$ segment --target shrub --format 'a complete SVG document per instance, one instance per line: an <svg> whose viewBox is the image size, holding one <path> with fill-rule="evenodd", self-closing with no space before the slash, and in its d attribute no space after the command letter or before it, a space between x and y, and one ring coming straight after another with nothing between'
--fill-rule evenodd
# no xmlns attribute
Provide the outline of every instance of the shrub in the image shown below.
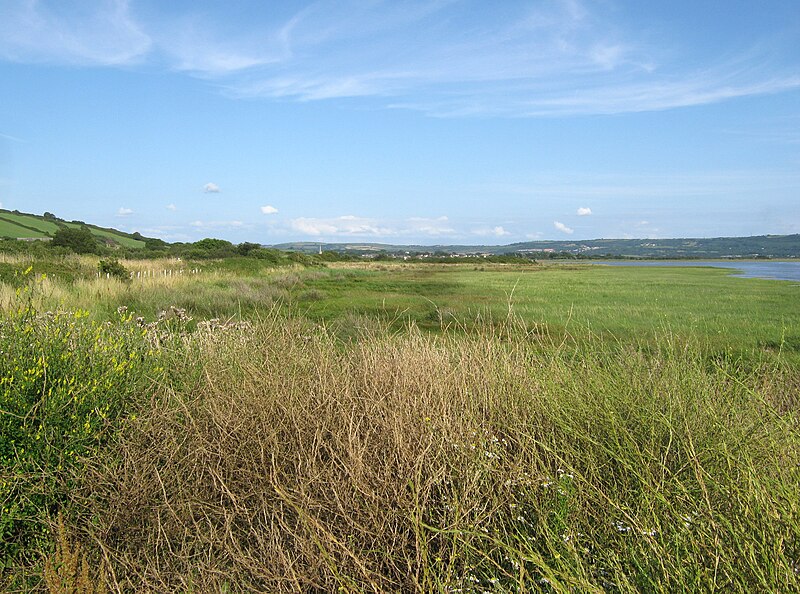
<svg viewBox="0 0 800 594"><path fill-rule="evenodd" d="M68 248L76 253L99 253L99 244L90 230L86 227L75 228L65 227L54 233L51 245L55 247L63 246Z"/></svg>
<svg viewBox="0 0 800 594"><path fill-rule="evenodd" d="M0 477L0 568L33 561L35 553L48 541L48 518L78 485L77 478L86 459L96 455L113 439L120 424L130 409L132 396L160 373L155 365L156 355L142 335L142 329L125 313L115 323L105 324L89 321L86 311L38 313L29 306L12 312L0 322Z"/></svg>
<svg viewBox="0 0 800 594"><path fill-rule="evenodd" d="M98 264L98 268L101 274L109 275L114 278L128 282L130 279L130 271L122 265L118 260L114 259L103 260L101 259Z"/></svg>

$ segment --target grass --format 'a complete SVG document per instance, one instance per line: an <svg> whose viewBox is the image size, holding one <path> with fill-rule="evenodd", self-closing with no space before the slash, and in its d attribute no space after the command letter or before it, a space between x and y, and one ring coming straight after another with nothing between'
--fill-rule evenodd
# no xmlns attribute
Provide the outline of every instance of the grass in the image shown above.
<svg viewBox="0 0 800 594"><path fill-rule="evenodd" d="M532 591L673 591L677 590L786 591L799 587L795 567L800 528L795 490L798 477L796 401L785 390L792 370L767 366L745 372L729 362L709 369L696 349L663 339L659 355L594 342L572 347L537 341L512 321L505 328L486 327L478 336L434 336L411 329L399 336L379 331L342 350L334 335L274 316L244 333L198 337L190 361L203 369L191 385L164 391L124 434L113 459L96 462L87 481L96 486L84 502L95 521L81 536L108 554L122 587L162 591L217 590L229 582L239 591Z"/></svg>
<svg viewBox="0 0 800 594"><path fill-rule="evenodd" d="M62 227L81 228L81 224L70 222L54 222L37 217L0 210L0 237L46 237L54 235ZM111 239L122 246L130 248L141 248L145 245L144 241L135 239L119 233L89 225L90 232L96 236L107 239Z"/></svg>
<svg viewBox="0 0 800 594"><path fill-rule="evenodd" d="M761 351L782 349L800 353L800 312L796 309L797 287L791 283L737 278L722 270L685 268L665 269L567 265L517 267L489 266L480 271L473 266L421 266L345 269L304 281L304 288L321 292L325 297L316 302L300 304L295 311L313 319L328 320L348 314L367 315L396 320L400 326L410 320L422 327L433 329L447 323L463 326L480 315L503 319L511 303L516 314L529 323L544 325L556 336L569 332L574 335L605 335L614 340L641 341L668 330L684 339L700 338L710 351Z"/></svg>
<svg viewBox="0 0 800 594"><path fill-rule="evenodd" d="M46 237L45 233L28 228L18 224L11 220L8 220L7 217L0 217L0 237Z"/></svg>
<svg viewBox="0 0 800 594"><path fill-rule="evenodd" d="M792 338L797 336L796 287L788 283L734 279L715 271L586 267L350 266L325 269L247 269L235 263L210 266L200 274L147 277L129 283L88 277L53 281L30 272L0 295L6 317L0 330L3 440L2 486L4 562L0 582L8 590L46 589L60 558L71 555L69 579L76 581L78 553L112 591L347 592L552 592L795 591L800 589L800 397L800 364Z"/></svg>
<svg viewBox="0 0 800 594"><path fill-rule="evenodd" d="M93 235L103 238L110 239L125 247L132 248L143 248L145 244L144 241L135 239L124 235L93 226L87 226ZM76 223L66 222L62 225L73 228L79 228L83 225Z"/></svg>
<svg viewBox="0 0 800 594"><path fill-rule="evenodd" d="M20 225L24 227L31 228L38 230L42 236L47 235L52 235L61 228L57 223L33 216L4 211L0 211L0 218ZM31 235L20 235L26 237Z"/></svg>

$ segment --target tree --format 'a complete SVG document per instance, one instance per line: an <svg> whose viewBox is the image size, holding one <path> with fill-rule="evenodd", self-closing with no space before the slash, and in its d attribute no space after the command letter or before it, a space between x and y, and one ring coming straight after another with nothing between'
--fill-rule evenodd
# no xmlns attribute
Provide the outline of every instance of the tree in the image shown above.
<svg viewBox="0 0 800 594"><path fill-rule="evenodd" d="M239 244L236 248L237 252L241 255L248 255L254 250L261 248L260 244L249 242L244 242Z"/></svg>
<svg viewBox="0 0 800 594"><path fill-rule="evenodd" d="M167 248L168 244L164 241L160 239L156 238L145 239L145 249L152 250L163 250Z"/></svg>
<svg viewBox="0 0 800 594"><path fill-rule="evenodd" d="M65 227L60 229L53 235L53 239L50 245L66 247L77 253L98 253L99 246L95 238L87 227L73 228Z"/></svg>

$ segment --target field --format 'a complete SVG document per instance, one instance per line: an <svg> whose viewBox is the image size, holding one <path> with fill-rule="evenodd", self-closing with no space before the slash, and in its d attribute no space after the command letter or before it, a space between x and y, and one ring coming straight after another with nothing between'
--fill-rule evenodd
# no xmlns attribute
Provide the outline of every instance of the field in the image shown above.
<svg viewBox="0 0 800 594"><path fill-rule="evenodd" d="M61 220L47 219L42 216L0 209L0 237L21 238L33 238L52 237L58 230L66 227L73 228L79 228L83 225L76 222L68 222ZM92 225L88 225L89 230L97 237L111 240L124 247L137 249L144 247L145 242L131 237L126 234L110 229L105 229Z"/></svg>
<svg viewBox="0 0 800 594"><path fill-rule="evenodd" d="M135 278L130 282L96 277L97 261L87 256L42 261L8 258L0 263L0 350L0 533L0 584L10 591L68 591L63 584L105 585L114 591L195 592L552 592L797 591L800 587L800 314L795 283L734 278L721 270L604 267L584 265L476 265L332 264L326 267L270 267L244 258L199 264L176 260L123 262Z"/></svg>
<svg viewBox="0 0 800 594"><path fill-rule="evenodd" d="M29 238L38 237L46 237L45 233L35 229L20 225L11 220L4 218L0 218L0 237L24 237Z"/></svg>

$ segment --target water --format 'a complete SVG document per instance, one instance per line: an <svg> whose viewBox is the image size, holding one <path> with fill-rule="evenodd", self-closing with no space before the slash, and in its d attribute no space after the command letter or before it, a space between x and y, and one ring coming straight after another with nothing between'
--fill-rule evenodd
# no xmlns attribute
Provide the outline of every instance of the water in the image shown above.
<svg viewBox="0 0 800 594"><path fill-rule="evenodd" d="M744 278L754 278L795 281L800 281L800 261L737 261L733 262L721 261L605 261L601 263L613 266L680 267L710 267L730 269L737 271L735 275Z"/></svg>

